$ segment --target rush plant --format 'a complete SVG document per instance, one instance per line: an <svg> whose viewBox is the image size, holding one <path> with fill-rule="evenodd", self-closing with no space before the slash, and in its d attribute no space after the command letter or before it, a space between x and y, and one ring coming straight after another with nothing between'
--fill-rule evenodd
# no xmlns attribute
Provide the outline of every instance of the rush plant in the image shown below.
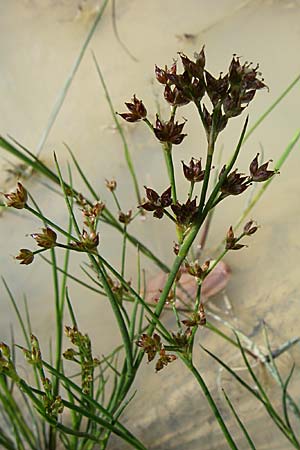
<svg viewBox="0 0 300 450"><path fill-rule="evenodd" d="M127 122L139 122L147 127L161 148L166 163L161 173L167 174L164 192L157 191L155 186L145 186L145 199L141 197L139 181L143 174L136 174L122 127L116 115L95 56L94 61L124 145L125 155L132 178L137 200L133 210L123 212L118 196L117 181L107 180L106 186L115 200L116 210L110 211L90 183L81 166L70 149L70 158L90 196L85 196L73 185L70 166L67 181L55 154L56 172L50 169L28 149L12 139L0 138L0 146L40 173L42 177L59 186L65 202L70 225L66 228L59 226L50 212L43 212L23 182L18 182L16 190L3 194L3 206L36 216L41 221L41 229L33 230L31 236L37 248L21 248L16 258L23 265L37 264L37 257L44 259L52 266L56 320L56 343L53 361L44 360L42 345L32 331L28 310L23 318L9 285L5 284L24 335L23 345L1 343L0 370L0 400L3 406L0 433L0 444L7 449L55 449L61 446L69 450L106 449L113 433L133 448L144 450L152 447L122 424L122 413L131 401L130 391L145 359L150 363L147 370L170 371L175 364L183 364L195 378L230 448L237 449L237 445L194 359L195 352L199 351L198 338L203 327L218 335L221 341L239 348L255 387L248 383L215 354L205 350L261 403L276 425L294 448L300 448L299 437L293 430L289 417L290 409L299 420L299 408L287 391L292 372L287 380L282 380L274 361L276 355L270 351L268 355L254 354L236 329L234 336L225 334L207 320L202 295L203 283L229 251L241 251L258 229L257 223L245 217L273 179L300 137L299 131L287 146L278 162L270 169L270 161L260 161L259 155L255 153L242 173L236 167L237 159L247 138L300 78L295 80L269 110L248 130L248 116L244 120L240 135L236 138L230 159L218 170L212 167L219 150L217 146L219 135L225 132L228 122L242 115L259 91L267 88L256 67L242 61L234 55L225 74L216 78L207 69L204 46L193 60L181 52L171 67L155 68L156 80L162 85L164 98L170 106L169 117L156 114L154 122L144 102L135 95L125 104L128 111L118 115ZM121 345L101 360L94 356L91 339L80 326L72 305L67 285L69 278L109 301L122 339ZM195 258L193 248L195 240L206 234L213 211L222 203L232 201L256 183L261 184L250 207L242 217L243 226L241 230L229 223L224 235L223 249L214 261ZM168 244L175 254L170 268L130 231L130 226L137 217L151 213L149 220L172 221L178 242ZM187 135L188 124L181 120L181 110L188 104L193 104L207 142L206 152L200 156L197 149L191 161L182 161L182 172L175 173L173 155ZM249 363L250 358L259 358L283 389L283 413L278 412ZM148 302L141 266L141 255L150 259L168 275L156 302ZM101 251L101 224L109 225L123 236L120 269L114 267ZM126 273L126 250L129 243L137 248L138 278L136 284L127 280ZM69 262L74 253L80 253L87 263L84 269L87 281L70 273ZM187 304L180 303L178 293L185 289L180 281L183 274L195 282L197 288ZM32 377L24 378L19 369L15 354L16 346L32 369ZM230 400L230 393L224 395L250 447L256 447ZM177 326L172 330L167 329L162 313L167 310L174 312ZM186 191L180 193L175 179L180 176L186 179ZM65 252L64 266L60 267L57 262L57 252ZM70 343L64 348L63 332ZM71 318L66 324L65 309Z"/></svg>

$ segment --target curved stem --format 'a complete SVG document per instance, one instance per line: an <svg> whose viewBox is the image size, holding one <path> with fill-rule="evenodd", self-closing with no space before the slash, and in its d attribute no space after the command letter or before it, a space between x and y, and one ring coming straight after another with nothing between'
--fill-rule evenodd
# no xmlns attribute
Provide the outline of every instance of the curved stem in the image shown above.
<svg viewBox="0 0 300 450"><path fill-rule="evenodd" d="M223 433L231 449L238 450L238 448L235 443L219 411L215 402L212 397L208 388L204 380L200 374L191 361L183 357L181 357L182 360L194 376L201 388L203 393L205 396L212 410L215 417L218 422Z"/></svg>

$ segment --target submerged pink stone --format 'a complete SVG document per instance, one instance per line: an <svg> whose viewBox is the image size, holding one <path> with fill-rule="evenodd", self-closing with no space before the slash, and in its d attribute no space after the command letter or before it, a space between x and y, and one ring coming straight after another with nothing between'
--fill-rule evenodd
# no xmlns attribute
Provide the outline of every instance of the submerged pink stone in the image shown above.
<svg viewBox="0 0 300 450"><path fill-rule="evenodd" d="M203 282L201 292L202 302L206 301L220 292L225 288L229 281L231 274L229 266L221 260L212 272L207 277ZM181 290L178 286L176 294L177 301L181 303L189 303L195 299L197 290L197 284L194 277L187 273L182 273L180 280ZM167 278L167 274L163 272L160 272L147 283L147 288L145 298L146 301L152 303L156 302L159 298Z"/></svg>

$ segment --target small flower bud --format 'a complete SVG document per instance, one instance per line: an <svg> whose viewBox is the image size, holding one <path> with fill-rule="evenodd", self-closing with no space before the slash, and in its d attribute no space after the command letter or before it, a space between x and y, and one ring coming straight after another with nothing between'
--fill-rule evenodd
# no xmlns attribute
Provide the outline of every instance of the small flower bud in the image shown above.
<svg viewBox="0 0 300 450"><path fill-rule="evenodd" d="M127 225L131 222L132 215L132 211L130 210L126 213L124 213L120 211L119 214L119 221L124 224Z"/></svg>
<svg viewBox="0 0 300 450"><path fill-rule="evenodd" d="M176 256L177 255L179 254L180 246L179 244L175 242L173 248L173 250Z"/></svg>
<svg viewBox="0 0 300 450"><path fill-rule="evenodd" d="M248 236L249 236L253 234L257 231L258 227L253 220L250 220L249 222L245 224L244 229L244 234Z"/></svg>
<svg viewBox="0 0 300 450"><path fill-rule="evenodd" d="M226 249L229 250L238 250L244 247L246 247L246 245L244 245L237 243L239 239L234 236L233 228L231 225L227 233L226 240Z"/></svg>
<svg viewBox="0 0 300 450"><path fill-rule="evenodd" d="M0 345L0 351L3 356L8 359L10 359L10 355L11 355L9 346L3 342L1 342Z"/></svg>
<svg viewBox="0 0 300 450"><path fill-rule="evenodd" d="M117 184L116 180L107 180L106 178L106 185L107 189L111 191L112 192L116 190Z"/></svg>
<svg viewBox="0 0 300 450"><path fill-rule="evenodd" d="M77 353L74 349L70 348L69 348L63 353L63 357L68 360L74 360L74 358L77 354L78 356L78 351Z"/></svg>

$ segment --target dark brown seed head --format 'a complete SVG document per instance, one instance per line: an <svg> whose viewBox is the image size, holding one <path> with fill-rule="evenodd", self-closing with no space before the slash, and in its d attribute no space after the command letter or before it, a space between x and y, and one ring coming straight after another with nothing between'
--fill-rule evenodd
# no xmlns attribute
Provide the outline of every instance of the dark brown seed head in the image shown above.
<svg viewBox="0 0 300 450"><path fill-rule="evenodd" d="M153 216L159 219L163 217L164 213L164 208L169 207L172 202L171 191L171 187L165 190L160 197L157 192L152 189L145 186L147 201L138 206L147 211L154 211Z"/></svg>
<svg viewBox="0 0 300 450"><path fill-rule="evenodd" d="M128 113L123 113L119 114L122 118L129 122L136 122L140 120L145 119L147 115L147 111L142 101L142 100L137 99L135 95L134 95L130 104L130 102L126 102L125 104L127 108L130 112Z"/></svg>
<svg viewBox="0 0 300 450"><path fill-rule="evenodd" d="M127 225L131 222L132 216L132 210L129 210L127 213L119 212L119 221L124 224Z"/></svg>
<svg viewBox="0 0 300 450"><path fill-rule="evenodd" d="M176 220L178 224L188 226L192 223L197 212L196 197L192 200L188 199L185 204L180 204L177 200L176 204L171 205L171 208L176 216Z"/></svg>
<svg viewBox="0 0 300 450"><path fill-rule="evenodd" d="M228 250L238 250L244 247L246 247L246 245L240 244L238 242L239 239L234 236L234 233L233 228L231 225L226 236L226 247L224 247Z"/></svg>
<svg viewBox="0 0 300 450"><path fill-rule="evenodd" d="M245 235L249 236L253 234L257 231L258 227L254 221L252 220L250 220L250 221L246 223L243 230Z"/></svg>
<svg viewBox="0 0 300 450"><path fill-rule="evenodd" d="M249 177L237 172L238 169L236 169L228 175L227 176L223 182L221 187L221 191L225 196L228 195L238 195L242 193L249 187L250 183ZM224 166L221 171L219 175L219 179L221 179L226 169L226 166Z"/></svg>
<svg viewBox="0 0 300 450"><path fill-rule="evenodd" d="M203 180L205 174L205 170L202 170L201 159L197 160L193 158L192 157L188 166L182 161L184 175L187 180L191 182L199 182Z"/></svg>
<svg viewBox="0 0 300 450"><path fill-rule="evenodd" d="M157 114L156 119L156 123L153 129L155 135L160 142L167 142L171 144L178 145L180 144L186 135L182 133L183 128L186 122L180 124L176 121L175 123L173 116L168 122L161 121Z"/></svg>
<svg viewBox="0 0 300 450"><path fill-rule="evenodd" d="M271 160L266 162L259 166L258 159L259 153L258 153L251 163L249 168L251 176L252 181L257 182L263 182L267 180L273 176L276 172L271 170L268 170L268 165L271 161Z"/></svg>

